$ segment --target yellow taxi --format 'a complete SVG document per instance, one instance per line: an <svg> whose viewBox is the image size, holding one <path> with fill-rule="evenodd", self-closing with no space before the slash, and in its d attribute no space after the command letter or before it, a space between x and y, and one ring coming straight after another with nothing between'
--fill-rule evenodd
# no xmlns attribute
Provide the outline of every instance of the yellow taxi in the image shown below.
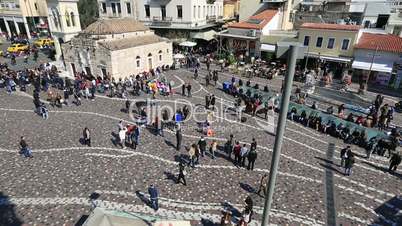
<svg viewBox="0 0 402 226"><path fill-rule="evenodd" d="M43 48L45 45L50 46L54 45L54 40L49 38L40 38L38 39L33 42L34 46L41 48Z"/></svg>
<svg viewBox="0 0 402 226"><path fill-rule="evenodd" d="M7 48L7 52L14 53L28 50L29 49L29 45L18 43L14 43L16 44L13 44Z"/></svg>

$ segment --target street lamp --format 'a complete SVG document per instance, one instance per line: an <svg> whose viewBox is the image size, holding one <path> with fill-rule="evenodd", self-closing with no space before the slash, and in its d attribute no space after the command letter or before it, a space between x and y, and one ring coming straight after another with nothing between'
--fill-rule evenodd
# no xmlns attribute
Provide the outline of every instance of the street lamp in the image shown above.
<svg viewBox="0 0 402 226"><path fill-rule="evenodd" d="M378 49L379 47L377 43L376 46L374 54L372 54L372 56L370 65L367 77L365 82L364 87L360 87L359 91L362 95L367 90L368 86L368 82L370 79L370 77L372 69L374 62L376 56L380 56L381 55L377 55ZM371 55L370 53L367 55Z"/></svg>
<svg viewBox="0 0 402 226"><path fill-rule="evenodd" d="M269 222L269 216L272 204L274 191L281 153L282 143L286 125L286 120L290 98L291 91L292 87L296 64L297 59L303 59L304 57L305 47L300 46L300 44L289 42L277 43L277 50L276 54L278 58L283 55L286 55L288 62L287 73L285 77L284 90L282 94L281 100L280 111L278 119L278 124L276 133L272 159L267 187L268 190L265 199L263 215L262 226L268 226Z"/></svg>

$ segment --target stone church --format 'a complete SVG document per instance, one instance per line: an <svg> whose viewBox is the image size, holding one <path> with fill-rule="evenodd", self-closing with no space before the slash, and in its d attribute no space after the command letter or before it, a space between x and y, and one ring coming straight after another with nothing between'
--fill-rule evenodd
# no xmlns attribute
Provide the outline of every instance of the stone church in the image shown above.
<svg viewBox="0 0 402 226"><path fill-rule="evenodd" d="M67 70L72 74L79 72L84 72L88 75L113 78L117 79L139 74L143 72L147 72L160 66L172 65L173 61L172 52L172 43L168 40L155 35L153 31L146 27L141 23L131 18L124 18L120 19L101 19L91 24L84 30L67 42L62 45L62 49Z"/></svg>

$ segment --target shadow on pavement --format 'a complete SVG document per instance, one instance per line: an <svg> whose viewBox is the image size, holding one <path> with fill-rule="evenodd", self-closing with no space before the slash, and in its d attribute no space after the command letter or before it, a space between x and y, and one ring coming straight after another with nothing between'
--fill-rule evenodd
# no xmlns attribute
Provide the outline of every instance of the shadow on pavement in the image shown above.
<svg viewBox="0 0 402 226"><path fill-rule="evenodd" d="M9 226L19 226L23 225L23 223L22 219L19 219L15 210L15 205L11 203L10 202L9 197L2 192L0 192L0 225Z"/></svg>

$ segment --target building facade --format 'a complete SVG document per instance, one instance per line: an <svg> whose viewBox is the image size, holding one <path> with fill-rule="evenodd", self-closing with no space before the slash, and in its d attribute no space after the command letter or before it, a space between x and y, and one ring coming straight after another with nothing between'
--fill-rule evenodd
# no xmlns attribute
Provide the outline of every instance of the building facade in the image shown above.
<svg viewBox="0 0 402 226"><path fill-rule="evenodd" d="M24 35L28 38L31 38L31 32L43 29L48 30L47 17L47 4L46 0L7 0L5 1L1 1L0 6L0 32L1 32L9 36Z"/></svg>
<svg viewBox="0 0 402 226"><path fill-rule="evenodd" d="M215 0L213 4L208 4L208 0L171 0L167 1L159 0L131 0L125 1L121 0L117 1L107 0L98 0L99 4L99 14L101 18L120 18L129 17L137 19L145 25L156 31L159 34L172 39L184 39L191 38L192 35L202 37L202 34L196 34L196 32L209 32L212 28L217 26L217 22L223 20L223 0Z"/></svg>
<svg viewBox="0 0 402 226"><path fill-rule="evenodd" d="M328 61L347 63L351 62L353 55L353 47L356 42L360 26L356 25L327 24L322 23L304 23L301 27L299 31L298 39L300 43L307 47L307 57L312 58L317 58Z"/></svg>
<svg viewBox="0 0 402 226"><path fill-rule="evenodd" d="M61 46L62 44L71 40L71 38L78 34L81 30L81 26L77 4L79 0L48 0L48 18L51 34L54 40L56 53L56 61L62 62L63 58Z"/></svg>
<svg viewBox="0 0 402 226"><path fill-rule="evenodd" d="M396 89L402 89L402 38L397 35L376 33L362 32L358 41L354 48L354 60L352 66L355 70L355 77L364 77L366 80L369 76L370 83L382 86L387 86Z"/></svg>
<svg viewBox="0 0 402 226"><path fill-rule="evenodd" d="M269 35L271 31L280 29L280 24L281 13L275 10L266 10L256 15L252 16L247 20L236 23L229 25L227 30L223 31L218 34L220 45L219 51L222 52L233 53L236 57L243 56L246 58L257 57L261 57L261 48L260 37L263 35Z"/></svg>
<svg viewBox="0 0 402 226"><path fill-rule="evenodd" d="M67 68L72 75L78 72L85 72L87 75L119 79L149 71L155 68L173 64L172 54L172 43L168 40L155 35L153 31L146 27L141 23L131 18L117 19L99 20L90 25L76 37L72 38L70 42L63 44L63 52Z"/></svg>
<svg viewBox="0 0 402 226"><path fill-rule="evenodd" d="M236 19L237 19L239 15L240 5L240 0L224 0L224 4L223 17L225 20Z"/></svg>
<svg viewBox="0 0 402 226"><path fill-rule="evenodd" d="M129 17L133 18L138 19L137 3L136 0L98 0L99 17L102 18L120 18Z"/></svg>

